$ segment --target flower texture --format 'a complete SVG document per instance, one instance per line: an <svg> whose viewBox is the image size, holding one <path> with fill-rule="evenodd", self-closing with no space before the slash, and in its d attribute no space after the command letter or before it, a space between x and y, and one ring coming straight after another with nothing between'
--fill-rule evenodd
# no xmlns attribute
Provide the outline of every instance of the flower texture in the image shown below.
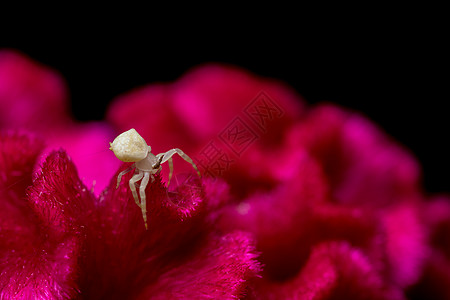
<svg viewBox="0 0 450 300"><path fill-rule="evenodd" d="M446 195L428 198L422 189L420 167L414 156L361 115L327 103L310 107L289 87L278 81L260 77L233 66L213 64L196 67L174 83L145 85L119 97L112 102L104 122L80 124L72 120L68 111L64 83L54 72L17 53L3 50L0 55L0 199L3 208L0 214L0 299L387 299L448 299L450 295L450 201ZM158 154L177 146L193 157L203 175L201 179L188 175L192 167L180 159L173 162L177 173L170 188L166 187L166 169L147 187L148 231L144 227L140 210L135 204L127 183L132 174L126 174L117 190L115 186L117 175L128 166L119 165L110 152L101 152L116 135L134 127ZM47 112L49 107L56 107L55 113L42 122L31 117ZM148 111L159 111L149 118Z"/></svg>

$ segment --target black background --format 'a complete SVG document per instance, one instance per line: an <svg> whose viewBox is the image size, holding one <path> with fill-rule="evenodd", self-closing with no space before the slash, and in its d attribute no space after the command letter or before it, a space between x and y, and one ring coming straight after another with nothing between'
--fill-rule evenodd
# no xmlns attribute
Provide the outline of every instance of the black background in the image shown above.
<svg viewBox="0 0 450 300"><path fill-rule="evenodd" d="M34 59L59 71L66 80L70 89L73 113L80 120L102 119L106 106L113 98L131 89L151 82L176 80L191 67L208 62L223 62L238 65L260 75L279 79L291 85L311 104L323 101L329 101L363 113L384 129L387 133L412 150L423 166L425 187L428 192L450 192L449 131L448 93L444 89L444 77L448 71L443 65L446 51L444 35L416 19L411 23L401 20L400 25L380 27L378 18L366 23L351 22L347 25L337 26L331 22L319 30L320 20L305 24L289 23L283 27L275 26L272 20L262 17L247 28L234 28L210 29L207 23L195 28L183 29L179 27L170 33L160 32L156 29L142 30L131 36L130 31L120 34L118 29L107 36L104 31L91 29L81 33L64 31L47 39L39 38L38 43L25 40L2 43L0 47L18 49Z"/></svg>

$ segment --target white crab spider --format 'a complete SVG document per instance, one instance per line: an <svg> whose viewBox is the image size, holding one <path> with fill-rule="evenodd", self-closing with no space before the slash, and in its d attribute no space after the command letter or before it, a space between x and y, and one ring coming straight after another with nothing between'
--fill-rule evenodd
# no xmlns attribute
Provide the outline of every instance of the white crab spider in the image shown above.
<svg viewBox="0 0 450 300"><path fill-rule="evenodd" d="M147 226L146 195L145 190L150 178L154 182L154 175L161 171L161 164L168 161L170 170L168 184L169 186L173 171L173 166L172 155L177 154L193 166L200 178L200 173L197 167L190 157L186 155L183 151L177 148L172 149L166 152L155 155L151 153L151 147L147 145L146 141L139 135L135 129L130 129L116 137L112 143L110 143L110 148L118 159L124 162L135 162L130 167L123 171L118 175L116 189L119 186L122 176L135 168L135 173L129 181L129 185L136 203L141 208L146 230ZM139 189L140 195L140 201L136 190L135 183L142 179Z"/></svg>

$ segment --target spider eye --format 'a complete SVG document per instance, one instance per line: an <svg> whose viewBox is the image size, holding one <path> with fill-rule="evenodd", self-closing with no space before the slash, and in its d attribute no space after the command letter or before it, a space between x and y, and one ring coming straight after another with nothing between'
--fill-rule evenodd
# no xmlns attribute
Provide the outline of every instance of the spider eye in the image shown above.
<svg viewBox="0 0 450 300"><path fill-rule="evenodd" d="M110 148L118 159L125 162L136 162L141 160L145 158L149 151L149 147L143 138L139 135L135 129L130 129L116 137L112 143L110 143Z"/></svg>

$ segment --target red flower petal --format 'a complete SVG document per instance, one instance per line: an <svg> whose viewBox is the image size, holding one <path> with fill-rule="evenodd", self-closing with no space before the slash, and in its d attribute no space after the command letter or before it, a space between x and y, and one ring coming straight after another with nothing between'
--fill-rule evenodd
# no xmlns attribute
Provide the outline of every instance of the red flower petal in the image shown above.
<svg viewBox="0 0 450 300"><path fill-rule="evenodd" d="M253 193L239 203L225 210L221 220L220 226L226 230L237 229L252 232L257 240L257 250L262 252L260 258L264 266L265 275L278 280L289 278L299 270L307 258L316 233L312 227L313 208L326 200L327 189L320 170L314 161L304 153L296 159L298 166L291 177L278 183L269 191L257 191Z"/></svg>
<svg viewBox="0 0 450 300"><path fill-rule="evenodd" d="M320 161L331 186L334 198L340 203L377 206L405 199L411 200L417 197L419 190L420 169L417 162L410 153L387 138L373 125L359 115L346 112L330 105L322 105L311 111L308 117L291 131L289 138L291 147L304 147Z"/></svg>
<svg viewBox="0 0 450 300"><path fill-rule="evenodd" d="M382 221L385 228L386 236L386 249L389 265L389 270L391 281L402 287L408 286L416 282L419 278L423 268L423 265L428 254L427 237L427 233L420 214L420 207L410 204L401 204L393 207L383 212Z"/></svg>
<svg viewBox="0 0 450 300"><path fill-rule="evenodd" d="M43 241L32 246L16 250L12 249L8 251L1 253L0 260L0 298L5 299L73 299L77 293L77 286L76 282L77 270L78 241L71 237L66 237L57 243L53 242L49 243Z"/></svg>
<svg viewBox="0 0 450 300"><path fill-rule="evenodd" d="M94 196L83 184L79 178L75 165L71 161L69 157L62 151L51 153L43 165L41 173L34 182L29 191L29 196L32 207L40 219L45 228L48 229L49 238L53 237L58 238L70 233L76 234L80 234L83 230L87 216L94 210Z"/></svg>
<svg viewBox="0 0 450 300"><path fill-rule="evenodd" d="M211 275L225 268L236 269L226 275L208 278L196 278L196 286L205 285L224 286L222 293L233 295L242 292L246 285L244 281L254 276L259 264L250 256L249 239L240 238L222 239L211 233L213 228L208 210L214 208L215 204L207 205L205 201L209 201L205 194L203 184L213 184L209 182L203 182L194 175L181 183L169 193L162 183L160 176L156 176L154 182L149 184L146 189L148 217L148 230L145 229L140 208L136 205L129 188L128 182L132 173L124 176L118 189L115 188L116 178L114 176L109 187L101 197L97 207L97 213L86 221L87 232L86 251L81 265L83 276L80 288L86 296L91 299L104 298L119 298L138 296L143 288L151 294L159 292L160 286L168 285L164 278L173 278L171 285L174 294L183 291L184 294L205 292L195 289L190 283L198 273L193 272L191 278L191 268L204 266ZM207 191L212 191L211 186Z"/></svg>
<svg viewBox="0 0 450 300"><path fill-rule="evenodd" d="M32 183L32 172L38 156L43 148L43 143L39 140L30 137L24 134L10 133L2 133L0 136L0 205L2 208L0 210L0 251L8 249L20 249L23 245L27 245L31 242L36 226L32 221L33 215L25 199L26 193L26 188Z"/></svg>
<svg viewBox="0 0 450 300"><path fill-rule="evenodd" d="M252 279L257 275L260 270L260 266L255 259L256 255L248 237L244 234L240 233L232 233L220 238L215 238L209 239L206 245L191 259L179 266L171 269L161 275L154 284L150 286L140 295L139 299L240 299L247 291L247 281Z"/></svg>
<svg viewBox="0 0 450 300"><path fill-rule="evenodd" d="M330 242L316 246L312 251L307 263L300 273L294 278L288 282L280 283L272 283L261 281L258 286L258 299L315 299L319 300L324 299L387 299L391 300L396 299L403 299L402 293L394 288L389 286L375 270L365 255L357 249L350 246L344 242Z"/></svg>
<svg viewBox="0 0 450 300"><path fill-rule="evenodd" d="M141 211L135 204L128 187L129 174L125 177L119 189L115 190L116 176L112 179L110 187L98 202L79 179L74 165L63 151L51 153L44 164L41 171L29 189L29 200L32 210L23 218L34 231L22 233L23 242L17 247L4 235L5 242L0 249L0 293L2 297L66 299L73 298L79 294L90 299L135 297L142 294L181 295L203 295L213 287L216 294L226 299L236 298L244 293L248 285L246 281L255 277L260 269L249 238L245 235L237 233L222 237L212 232L211 220L206 212L218 204L205 205L206 198L200 179L191 176L168 193L158 177L147 187L149 226L148 232L143 225ZM214 188L209 187L210 197ZM193 268L200 272L192 272Z"/></svg>
<svg viewBox="0 0 450 300"><path fill-rule="evenodd" d="M302 110L301 98L289 87L280 82L259 77L247 71L236 67L225 65L214 65L210 64L196 68L187 73L183 78L176 82L174 94L174 108L189 130L203 139L206 143L217 136L236 117L243 115L247 112L261 126L263 131L260 142L267 145L275 145L281 141L280 132L284 131L293 121L299 117ZM261 92L265 93L264 99L257 99ZM265 106L263 100L267 105L271 101L274 103Z"/></svg>
<svg viewBox="0 0 450 300"><path fill-rule="evenodd" d="M0 190L4 193L7 189L9 194L14 191L16 197L20 198L25 195L25 190L31 183L32 172L37 159L44 146L42 141L24 134L21 134L9 132L9 133L0 133Z"/></svg>
<svg viewBox="0 0 450 300"><path fill-rule="evenodd" d="M57 152L50 155L42 167L42 171L34 181L29 190L29 199L30 205L28 213L22 220L14 220L18 222L23 221L23 225L35 229L28 236L22 235L22 243L19 248L12 245L2 251L0 269L2 275L0 281L0 289L2 298L15 298L34 299L38 298L59 299L71 299L77 294L78 258L83 228L83 215L92 208L93 198L79 180L74 166L63 152ZM7 241L12 237L4 236Z"/></svg>

